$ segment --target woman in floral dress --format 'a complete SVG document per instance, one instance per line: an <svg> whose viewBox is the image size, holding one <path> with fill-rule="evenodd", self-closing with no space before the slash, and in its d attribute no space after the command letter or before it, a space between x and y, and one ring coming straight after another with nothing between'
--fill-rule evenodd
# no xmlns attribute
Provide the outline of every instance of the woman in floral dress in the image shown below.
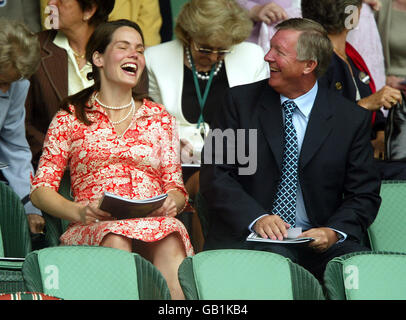
<svg viewBox="0 0 406 320"><path fill-rule="evenodd" d="M194 253L185 227L175 216L184 209L188 196L183 185L179 156L177 131L174 117L165 111L164 107L149 100L133 97L133 88L137 85L145 65L143 35L138 25L126 19L106 23L98 27L88 42L86 53L87 60L91 61L95 85L63 100L61 110L57 113L49 127L38 169L32 183L31 199L35 206L52 215L72 222L60 239L63 245L97 245L117 248L139 253L154 264L166 279L173 299L184 299L177 277L178 267L184 258ZM97 209L104 190L127 198L144 199L164 193L169 194L163 205L145 218L116 220L107 212ZM71 177L71 185L74 201L67 200L57 193L62 175L69 166Z"/></svg>

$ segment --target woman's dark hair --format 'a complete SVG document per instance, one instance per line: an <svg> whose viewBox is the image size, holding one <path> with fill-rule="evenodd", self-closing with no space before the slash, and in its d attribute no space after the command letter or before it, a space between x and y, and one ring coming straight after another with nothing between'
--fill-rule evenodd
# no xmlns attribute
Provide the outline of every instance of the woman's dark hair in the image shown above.
<svg viewBox="0 0 406 320"><path fill-rule="evenodd" d="M94 6L98 7L97 8L94 14L89 21L89 24L94 26L96 27L100 24L104 22L107 22L109 14L111 13L113 9L115 4L115 0L77 0L82 10L83 11L89 9L90 9Z"/></svg>
<svg viewBox="0 0 406 320"><path fill-rule="evenodd" d="M302 0L301 3L302 17L313 20L321 24L326 30L330 34L338 34L342 32L346 27L346 20L353 11L351 10L351 6L356 6L354 7L360 8L362 4L362 0ZM352 26L348 26L349 30Z"/></svg>
<svg viewBox="0 0 406 320"><path fill-rule="evenodd" d="M92 64L92 72L90 78L94 78L94 85L64 99L61 103L61 108L70 113L69 105L75 105L75 114L78 119L87 125L91 124L86 115L87 104L94 91L100 91L100 75L98 67L94 65L92 56L96 51L103 55L108 45L111 43L114 32L121 27L129 27L135 29L140 35L144 44L144 38L141 29L137 23L126 19L112 21L103 23L96 28L89 40L86 47L86 59ZM148 98L147 94L148 90L148 77L145 68L136 87L133 90L133 96L135 100L140 100L144 98Z"/></svg>

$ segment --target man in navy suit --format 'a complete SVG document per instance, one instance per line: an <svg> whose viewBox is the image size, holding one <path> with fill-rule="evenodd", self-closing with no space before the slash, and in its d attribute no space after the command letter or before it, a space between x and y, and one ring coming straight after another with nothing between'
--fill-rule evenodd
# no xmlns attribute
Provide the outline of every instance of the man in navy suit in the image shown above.
<svg viewBox="0 0 406 320"><path fill-rule="evenodd" d="M221 164L214 160L220 146L207 146L217 141L213 138L206 141L200 178L200 190L208 205L210 225L204 249L236 248L264 250L281 254L302 265L320 279L328 261L334 257L350 252L370 250L361 244L368 226L374 221L380 205L380 179L373 162L373 152L370 140L371 113L319 84L317 80L327 68L331 59L332 47L325 31L318 23L305 19L289 19L278 25L278 30L271 41L271 48L264 58L270 65L271 75L269 79L251 84L232 88L228 91L223 106L219 109L214 127L219 133L229 129L240 132L236 139L224 139L222 145L224 158ZM284 123L286 116L281 104L288 100L295 103L297 107L293 112L292 120L297 136L298 151L295 214L294 225L303 229L301 236L315 239L306 245L273 244L261 242L247 242L246 237L252 230L264 238L283 240L287 235L287 230L290 226L274 209L276 194L281 181L284 152ZM230 160L227 156L227 151L240 149L256 150L256 154L247 157L256 160L256 171L251 174L241 174L241 170L246 164L236 158ZM256 133L255 141L248 139L254 129ZM208 149L213 150L210 157L206 154ZM245 132L245 139L241 139L241 132ZM250 143L256 144L254 149Z"/></svg>

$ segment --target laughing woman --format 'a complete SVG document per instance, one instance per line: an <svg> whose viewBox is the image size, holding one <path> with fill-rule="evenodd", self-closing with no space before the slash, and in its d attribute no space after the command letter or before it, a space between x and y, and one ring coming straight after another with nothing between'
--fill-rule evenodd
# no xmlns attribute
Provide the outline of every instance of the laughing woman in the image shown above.
<svg viewBox="0 0 406 320"><path fill-rule="evenodd" d="M132 90L138 83L145 66L143 35L138 25L127 20L119 20L103 24L96 29L86 46L86 59L92 62L93 77L95 82L93 86L65 99L62 103L62 109L54 116L48 131L38 169L32 184L31 199L35 206L52 215L72 222L61 238L62 245L97 245L117 248L139 253L154 264L166 279L173 299L184 299L177 277L178 266L185 257L194 254L186 229L175 216L182 211L187 200L187 194L183 185L180 165L178 160L177 135L174 118L168 114L162 106L146 99L137 100ZM108 213L96 208L104 190L124 197L140 199L152 197L167 192L168 196L161 208L154 211L146 218L115 220ZM74 201L69 201L57 193L61 177L69 165Z"/></svg>

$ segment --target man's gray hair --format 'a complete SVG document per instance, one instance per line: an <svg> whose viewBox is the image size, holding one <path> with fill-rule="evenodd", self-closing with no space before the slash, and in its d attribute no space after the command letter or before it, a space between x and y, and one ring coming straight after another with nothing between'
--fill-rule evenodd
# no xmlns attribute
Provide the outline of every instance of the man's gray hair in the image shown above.
<svg viewBox="0 0 406 320"><path fill-rule="evenodd" d="M292 18L279 23L276 27L277 31L282 30L293 30L300 31L301 33L298 40L296 50L297 54L297 58L299 61L312 60L317 62L317 65L315 69L315 73L317 78L321 77L325 72L330 64L333 51L333 47L326 31L321 24L309 19L297 18Z"/></svg>

